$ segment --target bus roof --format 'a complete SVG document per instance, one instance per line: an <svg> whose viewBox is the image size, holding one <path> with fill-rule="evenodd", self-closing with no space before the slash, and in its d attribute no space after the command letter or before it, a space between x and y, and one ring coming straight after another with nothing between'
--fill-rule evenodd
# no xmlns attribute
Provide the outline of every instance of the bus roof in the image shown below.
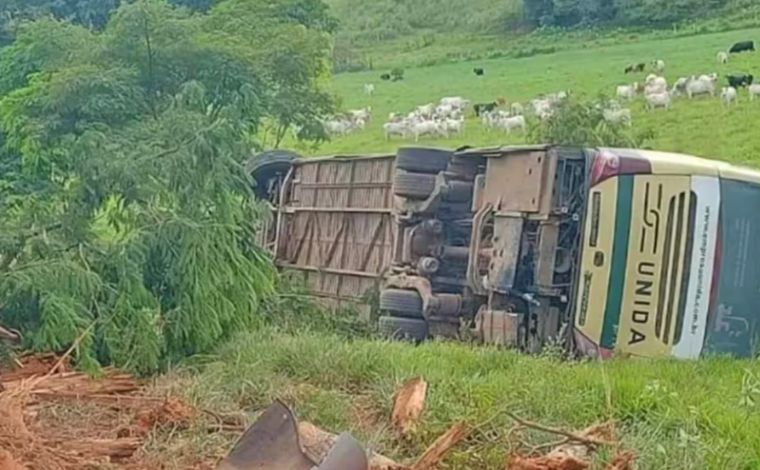
<svg viewBox="0 0 760 470"><path fill-rule="evenodd" d="M726 179L743 181L760 184L760 171L746 167L734 165L721 161L684 154L649 150L612 148L614 149L605 149L623 157L627 155L634 157L644 158L651 162L653 174L686 174L706 176L719 176Z"/></svg>

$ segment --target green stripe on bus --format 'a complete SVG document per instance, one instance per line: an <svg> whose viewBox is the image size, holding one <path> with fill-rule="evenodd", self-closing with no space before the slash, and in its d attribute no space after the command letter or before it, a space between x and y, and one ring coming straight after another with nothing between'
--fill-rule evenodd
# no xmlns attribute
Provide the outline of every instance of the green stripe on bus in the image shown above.
<svg viewBox="0 0 760 470"><path fill-rule="evenodd" d="M603 326L601 338L601 346L608 349L614 348L616 341L617 333L621 312L626 273L632 205L633 187L633 175L623 175L618 177L618 191L616 205L616 211L609 287L603 321Z"/></svg>

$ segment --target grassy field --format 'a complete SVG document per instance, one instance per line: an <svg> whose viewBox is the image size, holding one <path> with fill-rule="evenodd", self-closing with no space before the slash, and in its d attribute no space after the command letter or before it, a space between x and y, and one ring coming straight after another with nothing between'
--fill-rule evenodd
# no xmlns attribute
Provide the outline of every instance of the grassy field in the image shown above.
<svg viewBox="0 0 760 470"><path fill-rule="evenodd" d="M320 154L392 151L402 145L411 144L409 140L384 140L381 127L389 112L408 112L418 105L435 101L444 96L463 96L475 102L488 102L502 96L509 101L526 101L540 94L569 89L576 96L594 98L601 93L614 94L616 85L642 80L645 76L625 76L622 69L629 63L661 58L667 62L666 76L671 84L677 77L716 71L721 74L747 72L760 76L760 54L746 54L733 57L729 65L718 65L715 55L735 41L750 38L760 38L760 28L721 33L665 39L653 38L619 44L610 44L604 40L580 42L570 45L556 44L568 48L560 52L516 59L501 58L406 69L406 81L389 84L378 79L379 72L348 73L336 75L331 85L334 92L342 98L344 109L372 105L374 119L364 131L334 140L309 153ZM645 112L641 98L632 104L634 131L651 130L655 136L649 144L652 148L682 152L744 164L760 163L760 134L756 130L760 117L760 101L750 102L745 91L741 91L739 106L725 108L718 99L677 99L671 111ZM454 147L462 145L488 145L525 142L526 136L486 131L474 117L469 117L464 135L449 139L423 140L420 144ZM377 90L372 98L363 94L363 83L375 83ZM485 67L485 77L475 77L471 71L474 66Z"/></svg>
<svg viewBox="0 0 760 470"><path fill-rule="evenodd" d="M696 362L614 360L606 363L584 362L564 362L550 356L534 357L487 348L473 348L463 344L432 342L417 346L311 332L293 335L269 331L241 335L220 350L218 356L206 358L184 390L196 404L219 411L259 410L275 398L284 398L301 417L333 431L349 430L376 450L398 459L417 457L429 443L455 421L464 420L476 430L448 459L445 469L502 469L509 450L518 450L519 444L506 436L513 423L505 411L545 424L575 429L612 418L620 422L624 447L635 449L639 456L639 469L760 469L760 381L760 362L714 359ZM418 430L407 443L396 440L387 426L393 392L404 380L421 374L430 384L426 411ZM529 433L520 437L531 445L553 441L557 437ZM609 457L601 453L599 463Z"/></svg>

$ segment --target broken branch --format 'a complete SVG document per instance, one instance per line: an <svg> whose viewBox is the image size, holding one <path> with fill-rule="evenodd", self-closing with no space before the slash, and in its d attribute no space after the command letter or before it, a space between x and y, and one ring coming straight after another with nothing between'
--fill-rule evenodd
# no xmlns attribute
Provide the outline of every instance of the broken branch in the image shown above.
<svg viewBox="0 0 760 470"><path fill-rule="evenodd" d="M603 445L608 446L614 446L616 443L606 440L590 437L564 430L547 426L526 420L510 412L505 412L507 415L522 426L538 430L540 431L565 437L570 441L577 442L592 446L599 446Z"/></svg>

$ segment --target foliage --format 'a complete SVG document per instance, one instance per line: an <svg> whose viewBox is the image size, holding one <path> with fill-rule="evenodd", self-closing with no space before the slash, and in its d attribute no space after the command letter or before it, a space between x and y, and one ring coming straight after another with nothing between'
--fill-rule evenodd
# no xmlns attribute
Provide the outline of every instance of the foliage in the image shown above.
<svg viewBox="0 0 760 470"><path fill-rule="evenodd" d="M263 211L251 201L250 183L242 167L264 122L307 123L332 105L328 95L317 87L326 72L326 23L304 23L293 6L304 2L227 2L199 17L161 0L140 0L120 5L100 32L48 17L20 27L17 40L0 52L0 101L0 128L4 146L0 152L0 323L23 330L29 347L62 350L79 338L78 358L85 367L99 360L146 373L175 358L207 350L229 334L260 323L259 304L274 291L274 270L268 258L252 241ZM283 103L289 90L311 105ZM254 17L267 18L249 27L243 23Z"/></svg>
<svg viewBox="0 0 760 470"><path fill-rule="evenodd" d="M676 2L663 2L655 0L523 0L526 19L534 26L558 26L565 27L581 25L610 24L621 26L661 26L667 26L687 20L702 18L750 6L750 2L746 0L684 0Z"/></svg>
<svg viewBox="0 0 760 470"><path fill-rule="evenodd" d="M521 20L521 6L519 0L421 0L406 2L391 0L327 0L336 17L340 20L340 41L356 45L365 45L432 32L443 34L455 32L472 34L495 33L504 31Z"/></svg>
<svg viewBox="0 0 760 470"><path fill-rule="evenodd" d="M609 147L638 148L644 146L647 141L655 136L644 133L633 133L625 123L611 123L604 119L603 110L608 100L603 98L596 102L583 102L571 97L561 102L553 113L546 120L537 120L531 125L529 139L535 143L547 143L585 147Z"/></svg>

